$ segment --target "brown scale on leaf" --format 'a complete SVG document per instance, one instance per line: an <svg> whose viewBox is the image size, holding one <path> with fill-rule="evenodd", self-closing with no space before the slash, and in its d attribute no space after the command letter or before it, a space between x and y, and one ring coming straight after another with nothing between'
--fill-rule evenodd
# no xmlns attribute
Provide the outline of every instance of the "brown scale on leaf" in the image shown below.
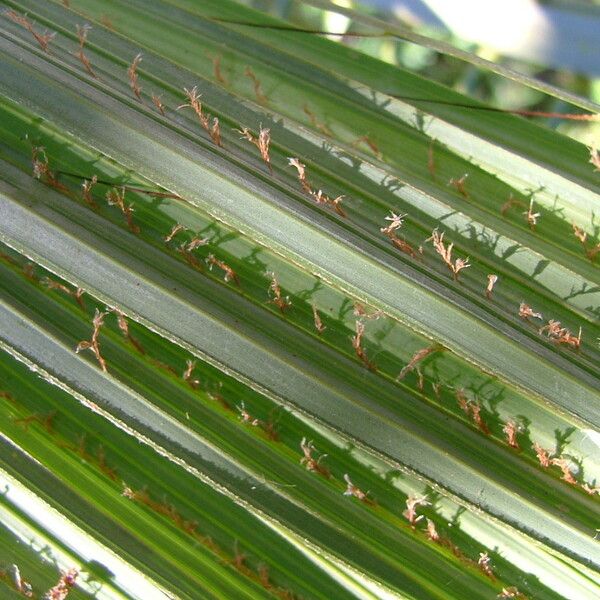
<svg viewBox="0 0 600 600"><path fill-rule="evenodd" d="M326 327L323 323L317 309L316 305L313 302L312 306L314 326L319 336L325 331Z"/></svg>
<svg viewBox="0 0 600 600"><path fill-rule="evenodd" d="M96 456L98 466L103 473L110 479L116 482L118 478L116 469L107 465L106 461L106 457L104 448L100 445L97 449Z"/></svg>
<svg viewBox="0 0 600 600"><path fill-rule="evenodd" d="M131 64L128 68L127 72L131 89L136 98L142 103L141 88L139 82L138 74L137 69L142 60L142 54L138 53L134 58Z"/></svg>
<svg viewBox="0 0 600 600"><path fill-rule="evenodd" d="M560 468L562 474L561 478L568 483L573 485L577 485L577 481L571 470L571 464L569 460L563 457L556 457L551 459L551 464Z"/></svg>
<svg viewBox="0 0 600 600"><path fill-rule="evenodd" d="M168 243L168 242L172 241L174 237L178 235L180 232L187 231L187 227L181 224L177 223L172 228L169 234L163 238L164 242Z"/></svg>
<svg viewBox="0 0 600 600"><path fill-rule="evenodd" d="M115 308L114 307L113 311L117 317L118 326L123 335L136 349L140 354L144 355L146 354L145 350L139 341L131 335L126 317L126 315L121 311Z"/></svg>
<svg viewBox="0 0 600 600"><path fill-rule="evenodd" d="M91 27L88 23L83 25L76 25L78 41L79 41L79 49L77 54L75 55L80 61L83 65L85 69L92 77L97 79L98 77L93 70L90 62L88 58L84 52L84 47L86 43L88 33L91 29Z"/></svg>
<svg viewBox="0 0 600 600"><path fill-rule="evenodd" d="M321 190L315 191L313 190L310 195L314 199L317 204L324 204L330 206L334 209L336 213L345 218L347 215L343 209L341 203L345 199L345 195L340 195L335 198L332 198L326 194Z"/></svg>
<svg viewBox="0 0 600 600"><path fill-rule="evenodd" d="M16 400L11 393L6 391L0 390L0 398L2 398L7 400L14 404L18 404Z"/></svg>
<svg viewBox="0 0 600 600"><path fill-rule="evenodd" d="M600 243L599 243L592 247L589 247L587 243L587 233L581 228L574 224L572 224L573 232L575 236L581 243L583 247L584 252L587 258L591 261L595 260L597 254L600 253Z"/></svg>
<svg viewBox="0 0 600 600"><path fill-rule="evenodd" d="M426 496L418 497L410 495L406 501L406 508L402 514L408 521L412 529L415 529L417 523L423 519L423 515L417 515L417 508L431 505Z"/></svg>
<svg viewBox="0 0 600 600"><path fill-rule="evenodd" d="M241 401L241 404L236 407L240 414L239 418L244 424L248 424L254 427L257 427L261 425L261 421L250 414L246 409L244 401Z"/></svg>
<svg viewBox="0 0 600 600"><path fill-rule="evenodd" d="M46 415L33 414L22 418L14 419L14 423L17 424L22 425L27 432L29 427L33 423L37 423L41 425L49 434L53 434L53 419L57 416L57 411L52 411Z"/></svg>
<svg viewBox="0 0 600 600"><path fill-rule="evenodd" d="M68 188L58 181L52 170L50 169L48 159L44 147L34 147L32 149L32 159L33 177L61 192L68 192Z"/></svg>
<svg viewBox="0 0 600 600"><path fill-rule="evenodd" d="M376 502L372 499L368 497L369 492L365 492L353 484L348 474L344 474L344 480L347 486L346 490L342 495L348 496L352 496L356 498L360 501L366 504L371 506L375 506Z"/></svg>
<svg viewBox="0 0 600 600"><path fill-rule="evenodd" d="M257 102L262 105L266 105L269 101L262 91L261 86L261 82L253 71L248 65L244 71L244 75L252 80L255 94Z"/></svg>
<svg viewBox="0 0 600 600"><path fill-rule="evenodd" d="M479 558L477 562L478 566L482 573L492 580L497 580L491 566L491 560L487 552L483 552L479 554Z"/></svg>
<svg viewBox="0 0 600 600"><path fill-rule="evenodd" d="M510 587L502 589L501 593L496 596L504 600L508 599L527 600L527 597L519 591L517 587L511 585Z"/></svg>
<svg viewBox="0 0 600 600"><path fill-rule="evenodd" d="M459 406L464 413L472 419L473 423L480 429L480 431L486 435L491 434L489 429L481 414L481 407L479 403L467 398L463 390L456 388L455 393Z"/></svg>
<svg viewBox="0 0 600 600"><path fill-rule="evenodd" d="M299 182L303 191L313 198L317 204L325 204L331 207L342 217L347 217L347 215L343 209L341 203L344 200L345 196L341 195L333 199L326 194L321 190L315 191L309 182L306 175L306 166L297 158L288 157L289 166L292 166L296 169Z"/></svg>
<svg viewBox="0 0 600 600"><path fill-rule="evenodd" d="M213 65L213 74L215 79L221 84L225 86L229 84L228 83L222 72L221 65L221 55L213 55L207 52L207 56L211 61Z"/></svg>
<svg viewBox="0 0 600 600"><path fill-rule="evenodd" d="M206 257L206 261L209 266L210 271L214 266L222 270L224 274L223 278L226 283L232 281L238 286L240 286L240 281L238 276L232 268L223 261L217 258L211 253Z"/></svg>
<svg viewBox="0 0 600 600"><path fill-rule="evenodd" d="M403 226L406 214L396 214L392 211L390 216L386 216L385 220L390 221L389 225L380 228L380 232L384 235L389 238L393 245L400 250L414 258L416 258L417 254L409 243L397 236L397 231Z"/></svg>
<svg viewBox="0 0 600 600"><path fill-rule="evenodd" d="M98 179L95 174L90 180L84 180L82 184L82 196L85 203L92 209L96 209L98 206L94 199L92 195L92 189L97 183Z"/></svg>
<svg viewBox="0 0 600 600"><path fill-rule="evenodd" d="M521 201L515 198L510 194L508 199L502 206L500 210L502 216L506 216L506 214L511 208L515 207L519 207L523 208L527 206Z"/></svg>
<svg viewBox="0 0 600 600"><path fill-rule="evenodd" d="M112 21L107 15L104 14L100 16L100 23L105 27L111 30L111 31L115 31L115 27L113 22Z"/></svg>
<svg viewBox="0 0 600 600"><path fill-rule="evenodd" d="M591 486L586 482L584 482L581 486L584 491L588 494L590 495L594 495L595 494L600 495L600 487L596 486Z"/></svg>
<svg viewBox="0 0 600 600"><path fill-rule="evenodd" d="M356 301L353 306L353 315L356 317L371 320L377 320L384 315L383 311L379 309L373 312L369 312L366 306Z"/></svg>
<svg viewBox="0 0 600 600"><path fill-rule="evenodd" d="M521 301L519 308L518 316L525 320L529 320L529 318L536 318L541 320L543 318L542 314L538 312L534 312L532 308L527 304Z"/></svg>
<svg viewBox="0 0 600 600"><path fill-rule="evenodd" d="M521 214L525 215L529 227L533 232L537 225L538 219L541 215L541 213L535 213L533 207L533 198L531 198L528 210L525 211Z"/></svg>
<svg viewBox="0 0 600 600"><path fill-rule="evenodd" d="M67 571L62 573L60 578L57 584L46 592L43 599L52 600L65 600L76 583L77 578L79 574L76 569L70 569Z"/></svg>
<svg viewBox="0 0 600 600"><path fill-rule="evenodd" d="M514 420L508 420L504 425L502 430L506 437L506 441L509 446L515 449L519 450L520 446L517 439L517 435L520 431L520 427Z"/></svg>
<svg viewBox="0 0 600 600"><path fill-rule="evenodd" d="M434 344L418 351L413 355L409 362L400 372L396 379L401 380L409 373L416 368L418 363L426 358L432 354L436 352L442 352L446 349L439 344Z"/></svg>
<svg viewBox="0 0 600 600"><path fill-rule="evenodd" d="M582 329L580 328L577 336L573 335L567 328L562 327L560 322L555 320L549 320L548 323L539 330L540 334L546 333L548 338L554 343L558 345L563 344L568 346L579 351L581 345Z"/></svg>
<svg viewBox="0 0 600 600"><path fill-rule="evenodd" d="M38 282L38 278L35 272L35 265L32 263L28 263L24 265L22 269L24 277L30 281L36 283Z"/></svg>
<svg viewBox="0 0 600 600"><path fill-rule="evenodd" d="M331 130L325 123L318 121L316 115L309 109L308 105L305 104L303 108L303 112L307 115L312 126L316 129L320 131L326 136L331 137L333 134Z"/></svg>
<svg viewBox="0 0 600 600"><path fill-rule="evenodd" d="M365 324L361 319L355 321L355 335L350 338L357 357L361 360L365 367L371 371L376 372L378 367L368 358L365 350L362 345L362 340L365 329Z"/></svg>
<svg viewBox="0 0 600 600"><path fill-rule="evenodd" d="M11 9L9 9L4 11L4 16L13 22L19 25L28 31L34 38L44 52L50 53L49 44L55 36L55 32L49 32L47 31L43 34L36 32L31 21L25 16L18 13Z"/></svg>
<svg viewBox="0 0 600 600"><path fill-rule="evenodd" d="M276 305L280 310L283 313L293 304L288 296L283 297L281 288L277 279L273 272L267 272L267 276L271 278L271 282L268 291L271 297L268 302Z"/></svg>
<svg viewBox="0 0 600 600"><path fill-rule="evenodd" d="M259 133L258 137L254 137L249 128L245 127L238 129L233 130L241 134L241 139L245 139L257 147L263 160L267 166L271 175L273 174L269 151L271 138L270 135L270 129L263 128L261 123L259 129Z"/></svg>
<svg viewBox="0 0 600 600"><path fill-rule="evenodd" d="M469 174L465 174L458 178L451 178L448 183L448 184L456 189L460 195L464 197L464 198L469 200L470 196L466 188L466 182L468 178Z"/></svg>
<svg viewBox="0 0 600 600"><path fill-rule="evenodd" d="M357 139L353 142L352 142L351 146L356 148L361 144L366 144L369 148L378 159L381 160L382 154L377 145L372 139L369 135L363 135Z"/></svg>
<svg viewBox="0 0 600 600"><path fill-rule="evenodd" d="M10 574L6 571L0 569L0 575L2 579L7 579L14 587L17 592L23 596L29 598L33 598L34 596L33 589L30 583L21 576L20 569L16 564L12 564L9 568Z"/></svg>
<svg viewBox="0 0 600 600"><path fill-rule="evenodd" d="M197 86L194 86L191 90L184 87L184 91L188 99L188 102L177 107L177 111L183 108L191 108L195 113L201 126L209 135L214 144L222 148L222 143L219 119L214 117L211 125L210 116L208 113L203 112L202 102L200 101L201 96L198 92Z"/></svg>
<svg viewBox="0 0 600 600"><path fill-rule="evenodd" d="M185 247L187 252L191 252L195 250L200 247L207 245L210 241L206 238L202 238L195 236L188 242L187 242Z"/></svg>
<svg viewBox="0 0 600 600"><path fill-rule="evenodd" d="M16 266L18 265L18 263L14 258L7 254L2 252L0 252L0 260L1 260L11 265Z"/></svg>
<svg viewBox="0 0 600 600"><path fill-rule="evenodd" d="M434 147L435 141L436 140L432 139L429 145L428 152L428 156L427 167L429 172L431 176L434 181L436 180L436 166L435 162Z"/></svg>
<svg viewBox="0 0 600 600"><path fill-rule="evenodd" d="M162 101L161 97L155 94L152 94L151 98L152 102L156 108L162 116L166 116L166 112L165 107Z"/></svg>
<svg viewBox="0 0 600 600"><path fill-rule="evenodd" d="M327 457L327 454L321 454L316 460L313 456L313 453L317 451L312 441L308 441L303 436L300 446L304 456L299 463L305 466L307 470L314 472L330 480L331 475L330 471L320 463Z"/></svg>
<svg viewBox="0 0 600 600"><path fill-rule="evenodd" d="M198 524L194 521L184 519L183 517L173 505L165 503L161 503L153 500L146 489L135 490L125 485L121 495L137 503L144 505L156 513L165 517L175 524L180 529L194 538L207 547L213 552L222 558L226 556L223 550L208 536L204 536L197 531Z"/></svg>
<svg viewBox="0 0 600 600"><path fill-rule="evenodd" d="M216 390L207 390L206 392L208 397L212 400L220 404L222 408L228 411L233 411L232 407L223 396L220 391L220 384Z"/></svg>
<svg viewBox="0 0 600 600"><path fill-rule="evenodd" d="M437 530L434 522L428 518L426 518L427 524L426 535L429 540L438 543L440 540L440 536Z"/></svg>
<svg viewBox="0 0 600 600"><path fill-rule="evenodd" d="M74 298L82 309L85 310L85 304L83 298L84 291L82 288L70 289L65 285L61 283L51 279L47 277L43 277L39 282L50 290L54 290L62 292Z"/></svg>
<svg viewBox="0 0 600 600"><path fill-rule="evenodd" d="M197 389L200 385L200 380L192 378L192 375L196 365L196 361L190 360L186 360L186 368L182 376L183 380L187 382L189 386L193 388L193 389Z"/></svg>
<svg viewBox="0 0 600 600"><path fill-rule="evenodd" d="M425 241L431 241L434 247L435 251L439 254L443 261L451 272L455 281L457 281L460 271L471 266L468 258L464 259L458 258L452 261L452 255L453 243L451 243L446 247L444 244L444 232L440 234L437 229L434 229L431 237Z"/></svg>
<svg viewBox="0 0 600 600"><path fill-rule="evenodd" d="M232 558L226 561L227 563L232 565L236 570L242 574L247 577L251 577L252 573L249 567L245 564L247 559L247 555L239 550L238 544L237 540L234 544L234 553Z"/></svg>
<svg viewBox="0 0 600 600"><path fill-rule="evenodd" d="M548 468L551 464L550 452L542 447L541 445L534 441L533 447L540 465L544 468Z"/></svg>
<svg viewBox="0 0 600 600"><path fill-rule="evenodd" d="M269 569L267 565L262 564L258 566L258 576L260 584L267 590L271 589L273 586L270 581Z"/></svg>
<svg viewBox="0 0 600 600"><path fill-rule="evenodd" d="M273 418L273 414L271 413L267 421L260 421L259 425L264 434L265 434L266 438L274 442L278 442L280 439L279 433L277 429L277 421Z"/></svg>
<svg viewBox="0 0 600 600"><path fill-rule="evenodd" d="M220 127L219 119L216 117L214 117L209 132L210 136L214 144L222 148L222 141Z"/></svg>
<svg viewBox="0 0 600 600"><path fill-rule="evenodd" d="M126 205L125 200L125 188L113 188L106 193L106 199L109 206L117 206L124 216L128 228L132 233L136 235L140 233L140 227L133 222L133 213L134 211L133 204Z"/></svg>
<svg viewBox="0 0 600 600"><path fill-rule="evenodd" d="M177 107L177 111L183 108L191 108L196 115L202 128L209 132L210 126L210 116L202 111L203 109L201 99L201 94L199 94L197 85L190 89L184 88L185 94L188 100L188 102Z"/></svg>
<svg viewBox="0 0 600 600"><path fill-rule="evenodd" d="M498 276L494 274L488 274L487 277L487 284L485 292L485 295L488 300L491 300L492 298L493 289L498 280Z"/></svg>
<svg viewBox="0 0 600 600"><path fill-rule="evenodd" d="M93 331L91 340L80 341L76 348L76 354L83 350L90 349L92 350L103 371L107 373L107 365L105 359L102 357L98 338L101 328L104 323L104 319L109 312L101 312L96 308L93 320Z"/></svg>
<svg viewBox="0 0 600 600"><path fill-rule="evenodd" d="M203 262L198 259L193 253L188 250L188 243L183 241L177 249L177 252L183 256L186 261L191 267L200 272L204 272L204 266Z"/></svg>

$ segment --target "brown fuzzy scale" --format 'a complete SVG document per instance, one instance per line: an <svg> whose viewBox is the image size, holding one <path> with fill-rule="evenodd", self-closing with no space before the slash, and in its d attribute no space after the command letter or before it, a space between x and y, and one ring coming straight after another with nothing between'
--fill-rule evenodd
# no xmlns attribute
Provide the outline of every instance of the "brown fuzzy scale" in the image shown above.
<svg viewBox="0 0 600 600"><path fill-rule="evenodd" d="M508 199L501 207L500 211L502 216L506 216L506 214L511 208L516 207L524 208L526 205L521 201L515 198L510 194Z"/></svg>
<svg viewBox="0 0 600 600"><path fill-rule="evenodd" d="M396 379L401 380L409 373L416 368L417 364L432 354L436 352L440 352L444 351L444 347L438 344L434 344L418 351L413 355L409 362L400 372Z"/></svg>
<svg viewBox="0 0 600 600"><path fill-rule="evenodd" d="M377 144L371 139L369 135L363 135L350 144L355 148L364 143L373 153L378 159L382 159L382 154Z"/></svg>
<svg viewBox="0 0 600 600"><path fill-rule="evenodd" d="M54 290L59 291L68 295L74 298L82 309L85 310L85 304L83 298L84 291L82 288L70 289L65 285L59 282L53 280L47 277L43 277L39 282L50 290Z"/></svg>
<svg viewBox="0 0 600 600"><path fill-rule="evenodd" d="M140 227L133 222L133 215L134 209L132 204L127 205L125 202L125 187L119 188L121 189L113 188L106 193L106 199L109 206L117 206L124 216L128 229L136 235L140 233Z"/></svg>
<svg viewBox="0 0 600 600"><path fill-rule="evenodd" d="M559 467L562 473L561 479L572 485L577 485L577 481L570 468L570 462L563 457L556 457L551 459L551 464Z"/></svg>
<svg viewBox="0 0 600 600"><path fill-rule="evenodd" d="M429 146L428 151L428 156L427 167L429 172L431 176L434 181L436 180L436 168L434 150L434 144L436 140L432 139Z"/></svg>
<svg viewBox="0 0 600 600"><path fill-rule="evenodd" d="M128 68L127 72L131 89L135 97L142 103L141 88L139 84L139 79L137 70L142 60L142 55L141 53L135 56L131 64Z"/></svg>
<svg viewBox="0 0 600 600"><path fill-rule="evenodd" d="M53 410L45 416L37 414L32 414L25 417L14 419L13 423L24 426L25 431L28 431L29 426L33 423L37 423L41 425L48 433L53 434L53 419L57 416L57 411Z"/></svg>
<svg viewBox="0 0 600 600"><path fill-rule="evenodd" d="M262 105L266 105L269 101L262 91L261 87L261 83L257 76L249 66L245 67L244 74L246 77L250 78L253 83L254 91L256 98L257 102Z"/></svg>
<svg viewBox="0 0 600 600"><path fill-rule="evenodd" d="M114 307L113 311L117 317L118 326L120 330L124 336L134 347L140 354L144 355L146 354L145 350L139 341L130 334L129 327L125 314Z"/></svg>
<svg viewBox="0 0 600 600"><path fill-rule="evenodd" d="M368 358L365 350L362 346L362 338L364 334L364 330L365 326L363 321L359 319L355 323L355 335L351 338L353 347L357 357L361 360L365 367L371 371L376 372L377 368L375 364Z"/></svg>
<svg viewBox="0 0 600 600"><path fill-rule="evenodd" d="M59 181L50 168L47 156L43 147L32 147L32 159L33 177L39 180L60 192L69 192L68 188Z"/></svg>
<svg viewBox="0 0 600 600"><path fill-rule="evenodd" d="M328 137L332 137L333 133L329 127L325 123L318 121L316 115L309 109L308 105L305 104L303 108L303 112L307 115L312 126Z"/></svg>
<svg viewBox="0 0 600 600"><path fill-rule="evenodd" d="M162 116L166 116L166 112L165 107L161 99L161 97L156 95L157 94L152 94L151 99L154 105Z"/></svg>
<svg viewBox="0 0 600 600"><path fill-rule="evenodd" d="M465 174L458 178L454 178L450 179L448 184L456 189L460 195L464 197L464 198L469 200L470 196L466 188L466 182L469 174Z"/></svg>
<svg viewBox="0 0 600 600"><path fill-rule="evenodd" d="M504 425L502 430L506 437L506 441L509 446L515 449L519 450L520 446L517 439L517 434L519 430L519 426L513 421L509 419Z"/></svg>
<svg viewBox="0 0 600 600"><path fill-rule="evenodd" d="M272 297L268 302L276 305L280 310L283 314L292 304L288 296L283 297L282 293L281 288L275 275L273 272L268 272L267 275L271 277L271 282L269 288L269 292Z"/></svg>
<svg viewBox="0 0 600 600"><path fill-rule="evenodd" d="M417 523L424 518L423 515L418 515L417 510L419 507L431 505L426 496L421 497L417 497L410 495L406 501L406 508L402 514L408 521L412 529L415 529Z"/></svg>
<svg viewBox="0 0 600 600"><path fill-rule="evenodd" d="M98 206L94 199L92 195L92 188L96 185L98 180L96 174L89 180L85 180L82 184L82 197L84 201L89 207L96 210Z"/></svg>
<svg viewBox="0 0 600 600"><path fill-rule="evenodd" d="M98 77L91 67L91 64L88 58L84 52L84 47L86 43L88 33L91 28L91 26L87 24L81 25L76 25L78 41L79 41L79 50L75 55L80 61L83 65L88 74L97 79Z"/></svg>
<svg viewBox="0 0 600 600"><path fill-rule="evenodd" d="M267 166L272 176L273 172L270 157L270 143L271 139L270 134L270 129L264 128L260 124L258 137L254 137L249 128L245 127L241 129L236 129L234 130L241 134L241 139L245 139L257 147L263 160Z"/></svg>
<svg viewBox="0 0 600 600"><path fill-rule="evenodd" d="M457 281L461 270L470 267L469 259L456 258L453 262L452 257L453 242L446 246L444 244L444 233L439 233L437 229L434 229L431 237L425 241L431 241L435 250L440 256L447 267L451 272L455 281Z"/></svg>
<svg viewBox="0 0 600 600"><path fill-rule="evenodd" d="M487 284L485 292L485 295L488 300L491 300L492 298L493 289L495 285L498 280L498 276L494 274L488 274L487 277Z"/></svg>
<svg viewBox="0 0 600 600"><path fill-rule="evenodd" d="M344 493L345 496L352 496L356 498L365 504L372 506L376 505L375 501L368 497L369 492L365 492L353 484L348 474L344 474L344 479L347 485L347 489Z"/></svg>
<svg viewBox="0 0 600 600"><path fill-rule="evenodd" d="M209 254L206 259L210 271L214 267L221 269L224 273L223 279L227 283L233 281L239 288L240 284L240 281L238 276L232 268L223 261L216 258L213 254Z"/></svg>
<svg viewBox="0 0 600 600"><path fill-rule="evenodd" d="M544 449L541 445L534 441L533 448L536 453L537 458L540 464L544 468L548 468L551 464L550 454L548 450Z"/></svg>
<svg viewBox="0 0 600 600"><path fill-rule="evenodd" d="M325 331L326 327L323 323L317 309L316 305L313 302L312 306L314 326L319 336Z"/></svg>
<svg viewBox="0 0 600 600"><path fill-rule="evenodd" d="M306 438L303 438L300 444L300 446L304 456L300 459L300 464L304 465L308 471L314 472L328 479L332 478L329 470L321 464L321 461L328 456L322 453L316 460L313 456L313 453L317 451L312 441L306 441Z"/></svg>
<svg viewBox="0 0 600 600"><path fill-rule="evenodd" d="M107 365L105 359L101 356L100 347L98 339L100 330L104 322L104 319L108 312L101 312L96 308L93 320L93 331L91 340L80 341L76 349L76 354L83 350L90 349L92 350L103 371L107 372Z"/></svg>
<svg viewBox="0 0 600 600"><path fill-rule="evenodd" d="M25 16L18 13L11 9L3 11L4 16L25 29L31 34L44 52L49 53L49 44L55 36L55 32L46 32L43 34L36 32L30 20Z"/></svg>

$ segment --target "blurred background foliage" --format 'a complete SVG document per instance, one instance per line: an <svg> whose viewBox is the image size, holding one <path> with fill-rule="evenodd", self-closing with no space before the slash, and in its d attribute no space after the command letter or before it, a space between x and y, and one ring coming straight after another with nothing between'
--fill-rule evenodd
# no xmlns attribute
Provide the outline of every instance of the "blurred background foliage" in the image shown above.
<svg viewBox="0 0 600 600"><path fill-rule="evenodd" d="M323 2L309 4L300 0L242 0L245 4L281 17L303 27L335 32L365 32L365 26L335 11L336 7L347 8L408 28L527 75L600 103L600 0L580 0L573 2L546 0L503 0L479 2L466 0L333 0L329 11L321 9ZM564 113L581 112L567 103L534 89L427 47L389 37L357 37L348 35L330 37L357 50L426 77L499 108ZM600 141L600 122L575 121L556 118L531 117L537 122L589 145Z"/></svg>

